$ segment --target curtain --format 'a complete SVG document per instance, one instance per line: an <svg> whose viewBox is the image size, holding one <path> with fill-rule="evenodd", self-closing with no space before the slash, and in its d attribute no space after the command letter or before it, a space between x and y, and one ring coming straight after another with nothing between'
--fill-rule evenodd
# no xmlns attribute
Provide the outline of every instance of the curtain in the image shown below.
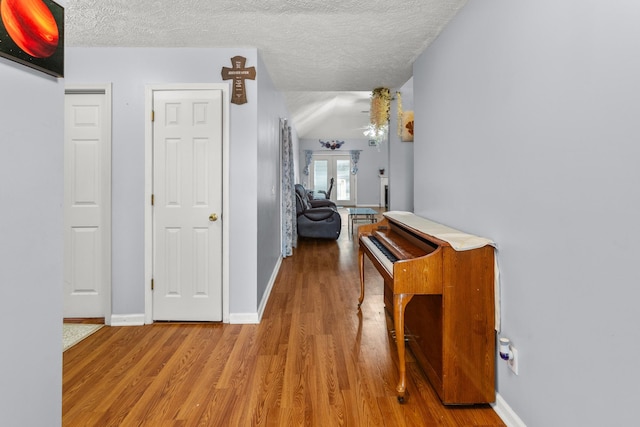
<svg viewBox="0 0 640 427"><path fill-rule="evenodd" d="M353 175L357 175L358 169L358 164L361 150L352 150L350 151L352 166L351 172Z"/></svg>
<svg viewBox="0 0 640 427"><path fill-rule="evenodd" d="M282 210L281 214L282 222L282 256L287 257L293 255L293 248L297 246L297 227L295 201L294 180L294 171L293 154L291 136L291 129L286 120L281 119L280 124L281 135L282 157L281 161L282 165Z"/></svg>
<svg viewBox="0 0 640 427"><path fill-rule="evenodd" d="M304 151L305 155L305 166L303 172L307 177L310 173L309 167L312 161L313 155L313 151L311 150L306 150Z"/></svg>
<svg viewBox="0 0 640 427"><path fill-rule="evenodd" d="M303 173L305 176L303 183L303 184L307 189L311 186L309 174L310 174L310 166L312 162L313 158L313 151L311 150L306 150L304 151L305 157L305 166L303 170Z"/></svg>

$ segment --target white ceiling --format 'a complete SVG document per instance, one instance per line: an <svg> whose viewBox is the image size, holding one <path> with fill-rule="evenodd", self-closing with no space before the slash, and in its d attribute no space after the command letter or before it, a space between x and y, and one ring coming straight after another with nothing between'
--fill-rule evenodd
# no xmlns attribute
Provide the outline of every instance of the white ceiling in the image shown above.
<svg viewBox="0 0 640 427"><path fill-rule="evenodd" d="M184 47L258 47L275 87L284 92L291 117L300 138L342 139L363 137L361 129L369 123L368 108L370 90L380 86L399 88L412 76L412 63L468 0L139 0L67 0L65 11L65 45L70 46Z"/></svg>

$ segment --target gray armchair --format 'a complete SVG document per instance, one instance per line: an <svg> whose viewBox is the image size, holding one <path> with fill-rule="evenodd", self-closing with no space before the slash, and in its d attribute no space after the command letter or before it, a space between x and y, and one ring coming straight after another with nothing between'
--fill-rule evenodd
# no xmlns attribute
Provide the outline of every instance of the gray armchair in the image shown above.
<svg viewBox="0 0 640 427"><path fill-rule="evenodd" d="M303 237L333 239L337 239L341 231L341 218L334 203L328 200L309 200L308 194L305 188L300 184L295 184L296 202L297 224L298 235Z"/></svg>

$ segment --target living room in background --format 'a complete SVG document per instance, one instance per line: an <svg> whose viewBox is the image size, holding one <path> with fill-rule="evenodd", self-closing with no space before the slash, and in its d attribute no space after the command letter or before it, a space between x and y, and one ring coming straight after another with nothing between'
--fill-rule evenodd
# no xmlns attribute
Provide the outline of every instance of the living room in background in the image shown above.
<svg viewBox="0 0 640 427"><path fill-rule="evenodd" d="M334 178L334 186L332 189L330 199L334 201L337 205L348 206L354 206L356 202L355 193L355 176L351 172L351 157L347 154L344 155L319 153L314 153L312 159L310 167L310 183L315 195L322 191L329 191L331 178Z"/></svg>

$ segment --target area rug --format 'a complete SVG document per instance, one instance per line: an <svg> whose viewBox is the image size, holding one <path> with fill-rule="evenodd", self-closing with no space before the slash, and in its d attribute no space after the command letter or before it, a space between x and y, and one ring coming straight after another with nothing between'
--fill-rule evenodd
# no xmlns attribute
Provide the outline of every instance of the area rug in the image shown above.
<svg viewBox="0 0 640 427"><path fill-rule="evenodd" d="M99 324L86 324L64 323L63 326L63 352L97 331L105 325Z"/></svg>

